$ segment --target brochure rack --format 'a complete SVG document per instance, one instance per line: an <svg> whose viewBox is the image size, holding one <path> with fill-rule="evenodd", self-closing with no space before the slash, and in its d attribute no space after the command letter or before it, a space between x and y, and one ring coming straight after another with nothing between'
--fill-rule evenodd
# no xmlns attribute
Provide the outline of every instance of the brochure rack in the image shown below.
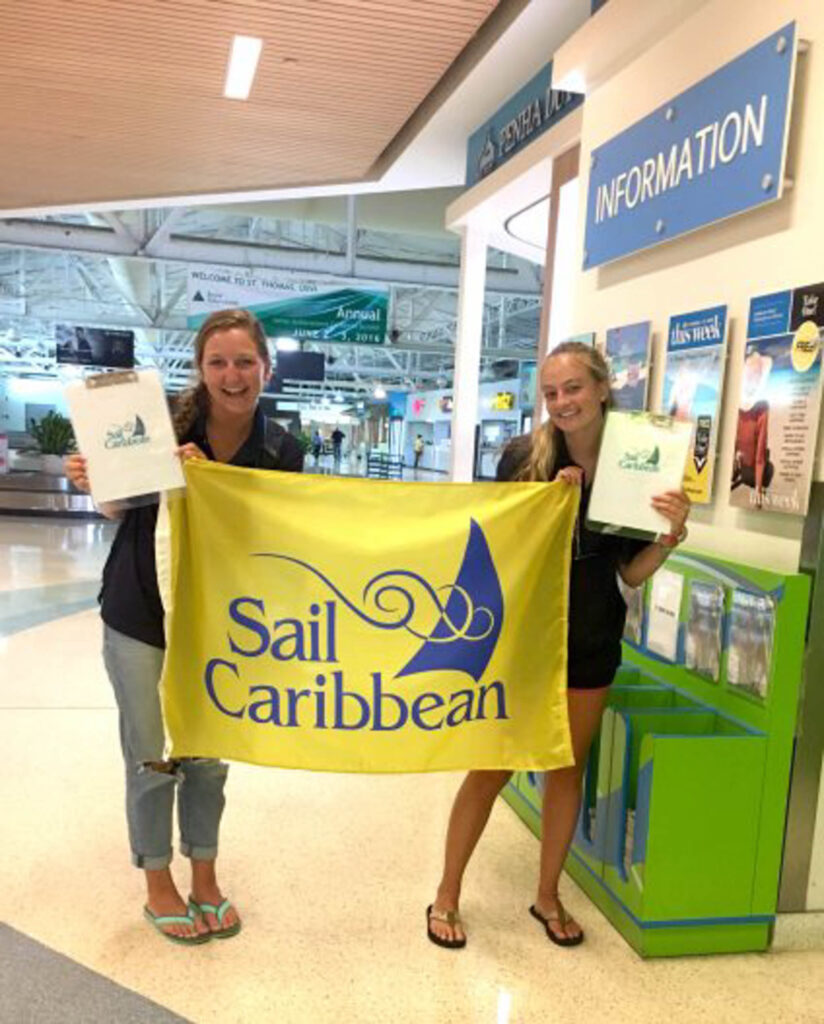
<svg viewBox="0 0 824 1024"><path fill-rule="evenodd" d="M646 649L648 602L645 609L641 643L624 642L624 657L585 773L583 806L566 869L642 957L761 950L768 947L775 913L809 598L809 579L801 574L784 575L684 552L670 557L665 568L685 576L676 662L668 661ZM688 593L693 583L724 587L722 644L718 682L686 667L685 644L691 608ZM743 593L772 608L769 634L747 636L759 653L757 671L767 685L741 685L742 651L730 650L736 634L730 624ZM538 835L543 777L521 772L507 785L503 796ZM731 682L728 671L731 656L736 667L737 682Z"/></svg>

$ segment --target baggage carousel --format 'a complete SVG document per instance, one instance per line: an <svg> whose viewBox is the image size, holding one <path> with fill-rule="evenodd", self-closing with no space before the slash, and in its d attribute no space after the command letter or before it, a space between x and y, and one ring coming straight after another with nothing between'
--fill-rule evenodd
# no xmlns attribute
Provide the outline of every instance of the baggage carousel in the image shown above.
<svg viewBox="0 0 824 1024"><path fill-rule="evenodd" d="M63 518L101 519L94 506L91 497L74 489L65 476L27 470L14 470L0 476L0 514L20 516L51 516Z"/></svg>

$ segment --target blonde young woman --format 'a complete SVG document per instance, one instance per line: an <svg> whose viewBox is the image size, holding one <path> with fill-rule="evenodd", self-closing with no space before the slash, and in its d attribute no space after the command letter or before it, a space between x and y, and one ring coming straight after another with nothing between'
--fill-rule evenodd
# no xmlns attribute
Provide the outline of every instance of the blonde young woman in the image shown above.
<svg viewBox="0 0 824 1024"><path fill-rule="evenodd" d="M106 507L100 511L121 521L104 570L100 610L104 624L104 660L119 708L121 744L125 763L127 818L133 864L144 871L147 890L144 916L167 940L195 946L213 938L229 938L241 929L240 916L218 886L215 865L228 766L214 759L186 759L180 762L163 762L164 739L158 687L165 645L162 608L155 569L154 538L158 507L157 503L135 508ZM272 370L265 335L256 317L241 309L214 312L200 328L195 343L196 386L181 395L173 417L182 459L205 458L238 466L300 472L304 460L299 442L263 415L257 401ZM176 795L182 854L190 859L191 877L188 900L183 898L172 877L172 820ZM89 490L86 461L81 454L66 459L66 473L78 489Z"/></svg>
<svg viewBox="0 0 824 1024"><path fill-rule="evenodd" d="M607 700L609 688L621 658L620 643L627 611L616 582L617 572L630 587L637 587L663 563L671 549L684 539L690 500L682 492L667 492L653 499L652 506L668 520L671 531L650 543L590 531L584 525L606 411L610 404L609 371L600 353L585 344L570 342L557 346L541 365L541 388L550 420L534 434L513 440L505 450L498 468L498 480L562 481L568 486L582 487L579 517L574 536L569 598L568 669L568 709L575 765L548 773L543 805L540 871L536 900L529 910L557 946L574 946L583 941L583 929L566 913L558 894L559 877L571 842L580 808L582 778L587 757ZM466 945L466 934L458 910L464 871L488 820L495 799L512 774L505 770L470 771L458 793L449 819L443 872L434 903L427 910L427 934L431 941L446 948L460 948Z"/></svg>

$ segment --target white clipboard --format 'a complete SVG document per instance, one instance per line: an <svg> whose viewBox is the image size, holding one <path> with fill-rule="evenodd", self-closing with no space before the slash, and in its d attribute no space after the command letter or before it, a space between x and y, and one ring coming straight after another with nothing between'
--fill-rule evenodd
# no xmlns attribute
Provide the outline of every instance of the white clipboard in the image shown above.
<svg viewBox="0 0 824 1024"><path fill-rule="evenodd" d="M650 505L652 497L671 490L681 490L693 432L693 423L651 413L610 410L607 414L588 508L587 525L593 529L643 537L669 532L670 523Z"/></svg>
<svg viewBox="0 0 824 1024"><path fill-rule="evenodd" d="M158 370L144 368L94 375L67 385L65 393L79 450L87 460L91 494L96 504L133 498L186 486L180 460L176 454L178 446Z"/></svg>

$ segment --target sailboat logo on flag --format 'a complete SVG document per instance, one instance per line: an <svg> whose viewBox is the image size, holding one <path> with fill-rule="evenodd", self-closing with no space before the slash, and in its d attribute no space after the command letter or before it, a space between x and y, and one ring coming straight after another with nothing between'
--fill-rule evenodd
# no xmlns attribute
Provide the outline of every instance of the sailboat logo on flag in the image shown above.
<svg viewBox="0 0 824 1024"><path fill-rule="evenodd" d="M419 574L405 569L390 569L373 576L364 586L359 596L346 594L317 566L285 554L273 552L257 552L254 557L275 559L295 564L316 577L336 600L325 601L327 647L336 643L335 617L338 613L338 603L350 613L374 628L385 631L402 630L420 643L415 653L395 674L395 678L441 670L461 671L480 681L494 652L502 628L504 608L503 594L488 543L480 526L472 519L469 537L461 565L454 582L434 585ZM276 656L277 639L272 645L272 654ZM431 623L424 632L420 622Z"/></svg>

